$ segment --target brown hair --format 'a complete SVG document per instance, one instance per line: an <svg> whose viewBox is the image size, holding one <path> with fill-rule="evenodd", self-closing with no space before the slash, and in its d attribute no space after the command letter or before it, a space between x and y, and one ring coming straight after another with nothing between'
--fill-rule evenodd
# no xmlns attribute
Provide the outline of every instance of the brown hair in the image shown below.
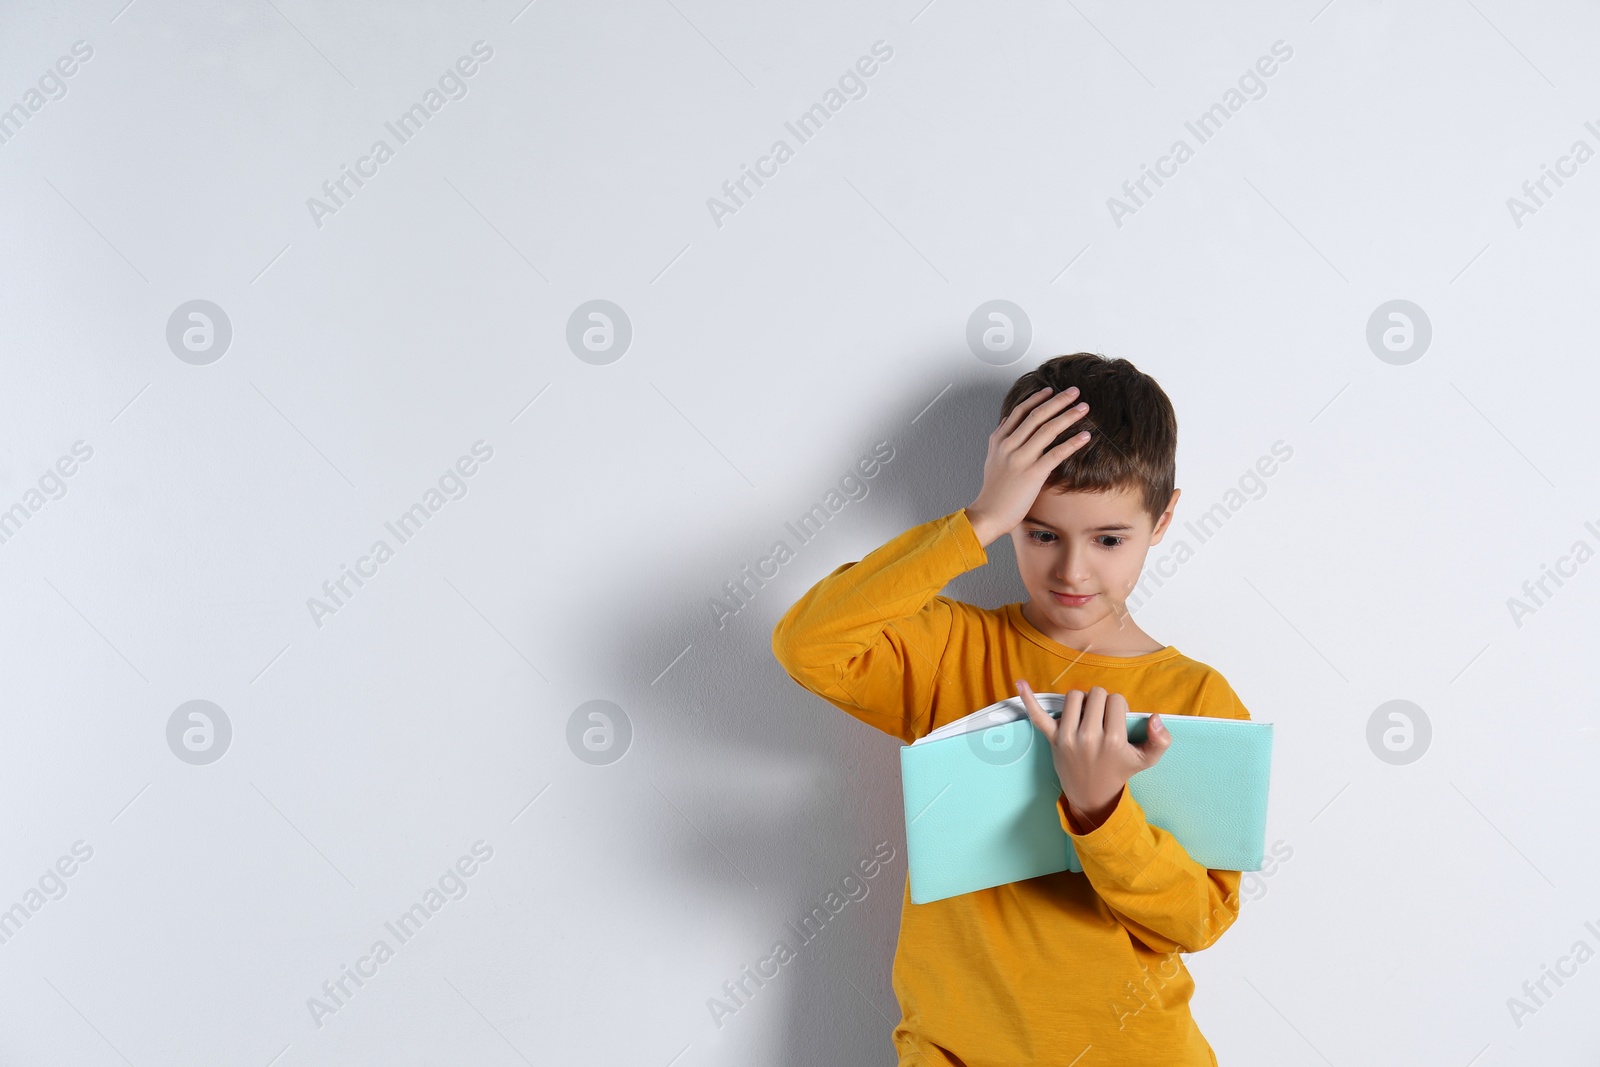
<svg viewBox="0 0 1600 1067"><path fill-rule="evenodd" d="M1125 359L1111 359L1095 353L1082 352L1054 357L1016 379L1003 400L999 422L1003 422L1020 402L1048 385L1053 397L1076 385L1080 391L1075 403L1088 402L1089 411L1050 442L1052 448L1086 429L1092 433L1088 442L1053 469L1043 485L1055 491L1104 492L1130 488L1142 491L1144 507L1155 523L1166 509L1175 486L1176 418L1171 402L1158 383Z"/></svg>

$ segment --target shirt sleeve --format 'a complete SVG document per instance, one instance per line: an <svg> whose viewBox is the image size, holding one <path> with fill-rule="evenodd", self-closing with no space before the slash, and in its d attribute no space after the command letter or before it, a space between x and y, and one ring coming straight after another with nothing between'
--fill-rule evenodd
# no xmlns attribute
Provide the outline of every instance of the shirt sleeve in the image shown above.
<svg viewBox="0 0 1600 1067"><path fill-rule="evenodd" d="M1079 833L1063 793L1057 797L1057 812L1062 828L1068 833L1090 883L1125 929L1154 952L1196 952L1212 945L1233 923L1239 914L1242 871L1211 870L1194 861L1173 835L1149 823L1131 791L1125 785L1114 808L1103 824L1086 833ZM1248 719L1249 713L1223 677L1212 671L1201 685L1196 714Z"/></svg>
<svg viewBox="0 0 1600 1067"><path fill-rule="evenodd" d="M844 564L823 578L786 612L773 631L772 650L776 659L794 681L863 722L908 743L930 731L934 696L952 629L956 602L937 594L953 577L987 563L987 556L964 509L905 531L856 562Z"/></svg>
<svg viewBox="0 0 1600 1067"><path fill-rule="evenodd" d="M1140 806L1125 785L1111 816L1100 826L1085 834L1077 832L1069 816L1064 793L1056 801L1062 827L1071 835L1073 847L1092 886L1125 929L1154 952L1196 952L1213 944L1232 924L1239 913L1241 871L1209 870L1191 859L1173 835L1148 823Z"/></svg>

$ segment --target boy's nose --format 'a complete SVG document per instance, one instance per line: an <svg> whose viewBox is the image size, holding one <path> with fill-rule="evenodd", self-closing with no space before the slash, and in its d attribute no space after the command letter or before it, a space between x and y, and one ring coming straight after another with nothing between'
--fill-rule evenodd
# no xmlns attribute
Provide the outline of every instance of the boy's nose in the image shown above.
<svg viewBox="0 0 1600 1067"><path fill-rule="evenodd" d="M1088 579L1089 575L1084 551L1069 548L1063 550L1057 558L1052 577L1062 584L1080 583Z"/></svg>

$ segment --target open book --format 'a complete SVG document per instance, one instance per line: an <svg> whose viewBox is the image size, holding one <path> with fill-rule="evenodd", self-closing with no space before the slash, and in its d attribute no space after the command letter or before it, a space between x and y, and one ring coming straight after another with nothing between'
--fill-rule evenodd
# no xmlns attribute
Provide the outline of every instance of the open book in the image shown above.
<svg viewBox="0 0 1600 1067"><path fill-rule="evenodd" d="M935 730L900 749L911 900L919 904L1049 873L1083 870L1055 809L1060 786L1047 743L1028 717L1020 696L990 705ZM1210 869L1259 871L1263 861L1273 730L1269 722L1161 712L1173 742L1156 765L1133 775L1127 785L1149 823L1172 834L1192 858ZM1149 713L1127 714L1128 739L1137 745L1146 738ZM1057 718L1066 700L1063 694L1037 693L1040 706Z"/></svg>
<svg viewBox="0 0 1600 1067"><path fill-rule="evenodd" d="M1002 700L936 729L911 743L921 744L990 727L1028 718L1028 713L1021 696ZM1046 693L1036 693L1035 697L1043 709L1058 720L1065 701L1064 694Z"/></svg>

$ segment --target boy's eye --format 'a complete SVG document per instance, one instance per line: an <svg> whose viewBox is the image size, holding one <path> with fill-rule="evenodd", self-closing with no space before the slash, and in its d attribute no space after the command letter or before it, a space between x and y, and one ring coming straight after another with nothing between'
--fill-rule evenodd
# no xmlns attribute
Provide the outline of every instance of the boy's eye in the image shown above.
<svg viewBox="0 0 1600 1067"><path fill-rule="evenodd" d="M1053 543L1058 537L1050 531L1038 530L1028 531L1028 537L1033 543L1043 545ZM1127 538L1120 536L1107 534L1096 538L1096 543L1107 550L1118 548Z"/></svg>

